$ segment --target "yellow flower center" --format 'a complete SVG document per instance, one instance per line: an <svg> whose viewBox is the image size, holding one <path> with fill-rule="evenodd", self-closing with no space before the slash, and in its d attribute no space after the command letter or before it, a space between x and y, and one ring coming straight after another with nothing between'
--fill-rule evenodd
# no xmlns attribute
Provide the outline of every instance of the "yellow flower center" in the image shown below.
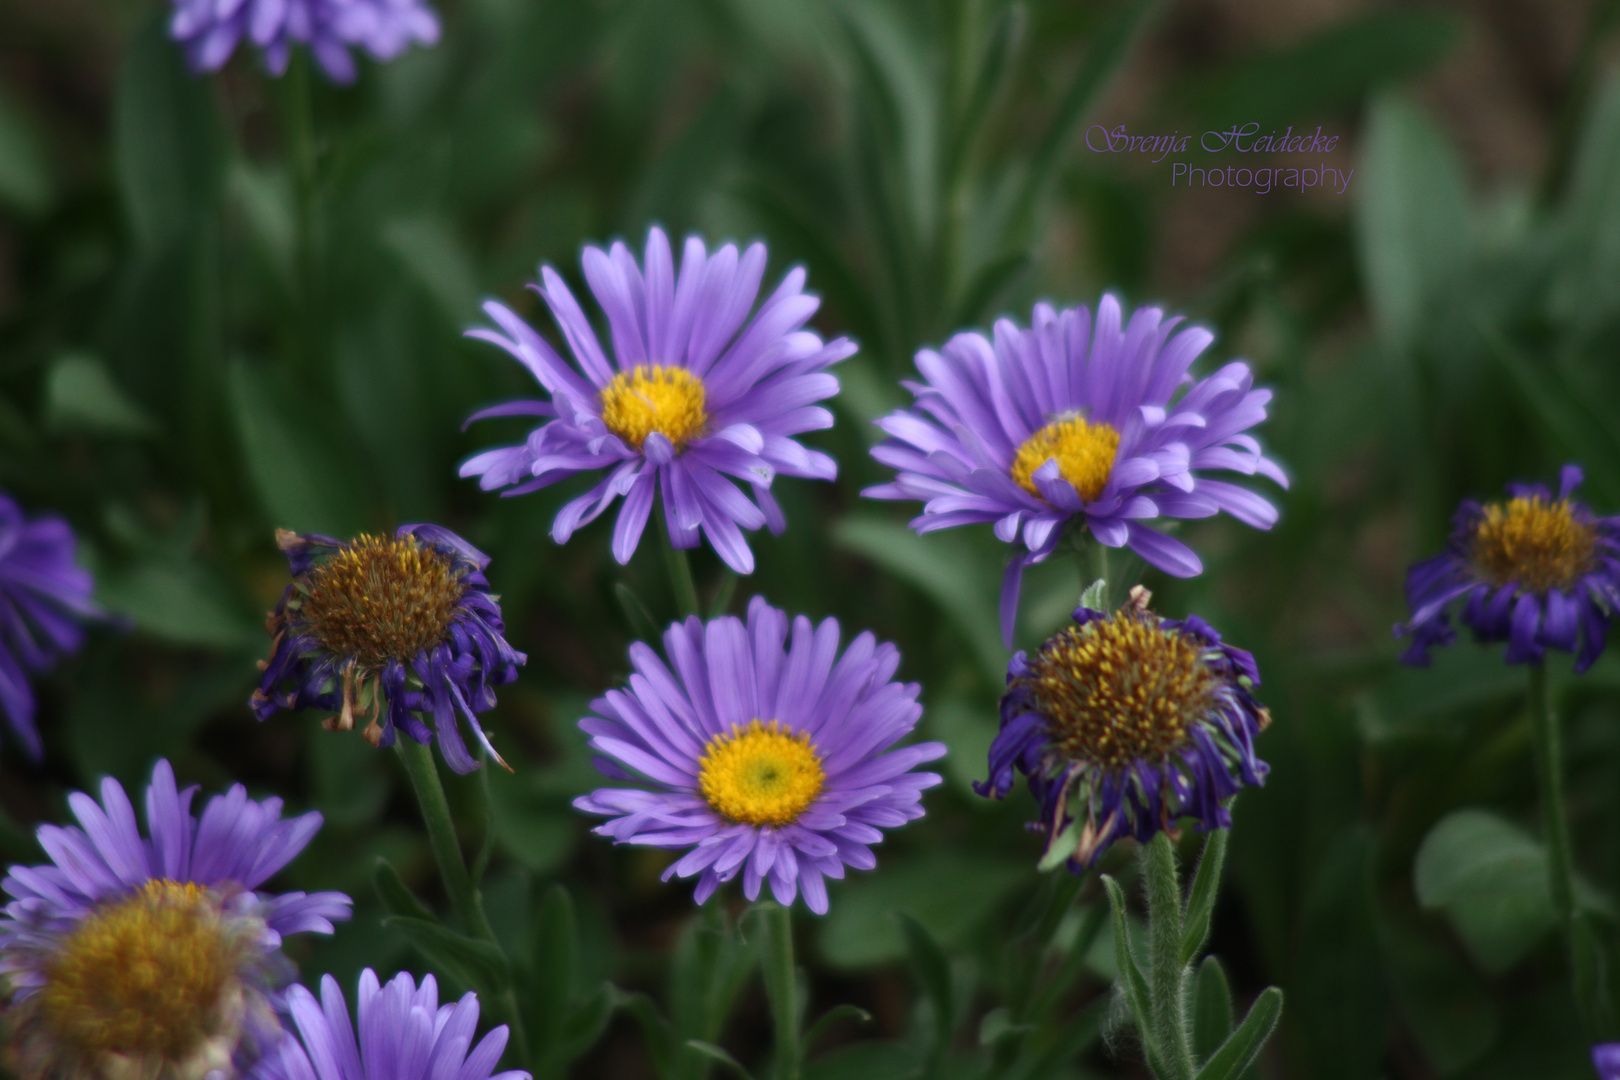
<svg viewBox="0 0 1620 1080"><path fill-rule="evenodd" d="M301 617L318 640L335 655L356 657L364 667L378 667L390 659L405 660L442 641L464 590L449 556L419 543L414 536L381 538L364 535L308 573L303 583L305 595L301 605Z"/></svg>
<svg viewBox="0 0 1620 1080"><path fill-rule="evenodd" d="M640 450L648 436L654 432L662 433L678 451L707 428L709 419L706 409L706 391L702 380L683 367L662 365L644 365L617 374L601 392L601 417L607 428L630 446Z"/></svg>
<svg viewBox="0 0 1620 1080"><path fill-rule="evenodd" d="M1472 559L1482 576L1495 587L1515 582L1524 590L1541 593L1551 589L1568 590L1593 564L1597 536L1592 526L1577 519L1567 499L1551 502L1539 497L1517 497L1505 504L1486 505L1483 517L1477 524L1470 546Z"/></svg>
<svg viewBox="0 0 1620 1080"><path fill-rule="evenodd" d="M1199 642L1160 628L1155 617L1126 610L1081 626L1070 625L1051 638L1029 662L1029 673L1017 681L1031 691L1038 712L1045 718L1048 736L1069 760L1092 762L1115 769L1137 760L1158 761L1187 741L1191 728L1212 706L1218 679L1202 662Z"/></svg>
<svg viewBox="0 0 1620 1080"><path fill-rule="evenodd" d="M41 1003L45 1025L59 1045L86 1056L107 1053L156 1056L171 1063L185 1058L217 1028L229 1006L227 995L244 954L243 942L228 931L212 894L195 884L154 879L130 897L95 912L74 930L48 965Z"/></svg>
<svg viewBox="0 0 1620 1080"><path fill-rule="evenodd" d="M1048 460L1056 460L1062 477L1072 485L1084 501L1094 501L1105 487L1118 450L1121 434L1107 423L1091 423L1079 415L1061 417L1037 430L1019 447L1011 468L1011 477L1025 490L1038 497L1043 497L1033 481L1033 474Z"/></svg>
<svg viewBox="0 0 1620 1080"><path fill-rule="evenodd" d="M775 719L768 724L757 719L710 740L700 760L699 779L701 793L715 811L731 822L779 826L793 823L821 792L825 777L821 758L811 745L809 733L795 734Z"/></svg>

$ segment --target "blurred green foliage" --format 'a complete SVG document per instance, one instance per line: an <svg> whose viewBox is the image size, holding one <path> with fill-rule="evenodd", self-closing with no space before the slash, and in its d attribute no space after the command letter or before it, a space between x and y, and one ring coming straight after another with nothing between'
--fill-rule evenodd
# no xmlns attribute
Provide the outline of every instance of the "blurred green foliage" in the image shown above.
<svg viewBox="0 0 1620 1080"><path fill-rule="evenodd" d="M297 955L306 974L427 965L389 925L372 881L382 859L410 902L444 908L398 762L303 716L255 723L244 706L265 644L257 622L286 582L274 527L351 534L424 519L447 523L491 554L513 641L531 660L489 724L516 774L446 779L470 849L492 842L485 899L510 955L572 958L543 990L539 1029L559 1044L611 1025L573 1075L697 1077L717 1066L691 1040L753 1064L768 1039L748 938L657 879L665 857L596 841L568 803L597 780L573 721L622 674L638 621L615 588L625 582L661 622L676 610L653 544L617 568L600 522L558 549L548 522L578 483L504 501L454 478L459 459L524 430L516 419L459 430L474 407L533 392L517 364L459 336L491 294L546 324L524 284L546 260L577 284L579 245L664 227L769 242L774 275L800 261L825 301L817 326L863 345L839 371L838 426L818 439L842 464L838 484L779 483L790 531L752 537L760 569L736 591L898 640L927 707L923 732L953 747L927 819L889 837L878 870L833 886L831 915L801 926L813 1014L848 1001L812 1041L811 1077L1140 1075L1129 1039L1105 1049L1114 948L1094 881L1059 925L1043 929L1030 802L975 799L1004 665L993 605L1005 550L984 529L913 537L903 509L863 503L874 417L902 402L913 350L1041 298L1092 302L1102 286L1169 303L1219 330L1211 360L1246 354L1278 395L1263 437L1294 478L1277 529L1260 535L1224 519L1186 529L1207 570L1191 582L1144 574L1166 613L1197 611L1258 657L1275 723L1260 743L1272 778L1241 801L1211 947L1225 961L1198 979L1200 1024L1278 983L1290 1002L1258 1075L1321 1078L1587 1076L1587 1067L1541 880L1522 674L1468 643L1418 673L1395 664L1403 566L1437 548L1457 499L1580 460L1597 510L1620 509L1620 82L1578 79L1548 185L1480 192L1447 129L1410 89L1473 28L1462 13L1391 9L1338 22L1290 47L1246 49L1134 83L1133 131L1318 123L1356 135L1350 193L1338 200L1243 194L1242 232L1198 281L1167 289L1154 270L1189 238L1164 175L1082 149L1121 70L1185 15L1172 3L967 0L453 0L443 41L337 89L304 74L269 82L245 55L215 79L188 75L153 6L100 4L81 44L6 13L64 73L61 81L0 78L0 484L33 510L58 509L78 528L104 604L134 619L42 683L45 767L4 755L0 851L33 859L24 827L65 817L65 793L107 773L137 784L160 754L211 788L235 778L326 813L327 826L285 881L355 895L356 920ZM1585 903L1611 945L1620 875L1620 662L1611 655L1579 680L1553 665L1569 732L1570 796ZM1032 571L1019 642L1035 642L1064 618L1082 584L1076 566ZM712 600L722 568L700 552L699 585Z"/></svg>

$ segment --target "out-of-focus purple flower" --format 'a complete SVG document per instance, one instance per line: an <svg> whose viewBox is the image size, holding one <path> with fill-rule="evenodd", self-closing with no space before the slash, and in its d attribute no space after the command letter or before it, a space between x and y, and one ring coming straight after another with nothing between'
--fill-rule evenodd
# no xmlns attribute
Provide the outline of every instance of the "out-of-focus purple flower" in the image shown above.
<svg viewBox="0 0 1620 1080"><path fill-rule="evenodd" d="M242 784L210 800L199 818L190 811L197 787L178 790L170 763L161 760L145 793L147 835L143 838L125 790L112 778L102 780L100 804L81 792L69 797L80 826L41 826L37 837L53 864L10 867L0 887L10 898L0 919L0 977L9 978L22 1074L72 1077L233 1075L280 1038L279 995L294 971L279 949L284 936L303 932L332 933L332 921L349 918L351 901L344 893L262 892L257 888L300 853L322 824L319 812L281 821L281 799L251 800Z"/></svg>
<svg viewBox="0 0 1620 1080"><path fill-rule="evenodd" d="M42 743L34 721L35 701L28 679L29 673L44 671L81 647L85 634L80 620L104 618L104 613L91 601L92 575L75 563L76 539L66 522L52 514L29 519L11 497L0 491L0 712L33 760L42 757Z"/></svg>
<svg viewBox="0 0 1620 1080"><path fill-rule="evenodd" d="M299 1037L289 1037L259 1062L250 1080L528 1080L530 1073L517 1070L493 1073L508 1039L508 1027L502 1024L474 1043L480 1008L475 994L469 991L455 1004L438 1005L437 984L432 974L424 976L419 988L410 974L401 972L384 986L369 967L359 977L358 1036L341 989L332 975L323 975L320 1000L302 986L292 986L287 993L288 1010Z"/></svg>
<svg viewBox="0 0 1620 1080"><path fill-rule="evenodd" d="M974 785L979 794L1001 798L1013 787L1016 772L1024 774L1042 812L1041 829L1048 835L1046 865L1066 860L1073 873L1090 867L1112 842L1128 835L1145 842L1183 816L1196 819L1199 831L1230 827L1231 815L1222 802L1246 785L1262 785L1269 767L1255 755L1254 740L1270 719L1251 691L1261 681L1251 653L1223 643L1219 634L1197 615L1181 620L1164 619L1147 609L1144 589L1123 609L1109 615L1083 606L1074 610L1074 623L1048 639L1032 657L1020 651L1009 664L1007 691L1000 702L1001 727L989 751L989 779Z"/></svg>
<svg viewBox="0 0 1620 1080"><path fill-rule="evenodd" d="M176 0L170 27L171 35L185 47L191 67L198 72L216 70L223 66L243 38L261 49L267 70L278 77L286 71L293 44L306 45L329 77L335 82L348 83L356 79L356 68L350 49L359 47L381 62L394 59L413 43L429 46L437 42L440 32L438 17L425 0Z"/></svg>
<svg viewBox="0 0 1620 1080"><path fill-rule="evenodd" d="M868 845L882 840L882 831L922 816L920 792L941 781L937 774L910 770L946 754L944 744L931 742L890 750L919 720L918 685L891 681L900 661L898 650L865 631L839 657L839 626L831 617L814 626L804 615L792 619L757 596L749 606L747 622L728 615L704 623L694 616L671 626L663 636L669 666L645 643L632 644L630 685L592 703L596 715L580 721L603 773L621 779L643 778L655 788L603 788L574 801L577 809L612 819L593 830L618 842L689 850L666 870L663 878L699 876L694 898L704 903L720 884L742 874L745 894L752 901L767 878L776 899L786 906L801 891L811 911L827 911L826 877L843 878L845 865L868 870L877 863Z"/></svg>
<svg viewBox="0 0 1620 1080"><path fill-rule="evenodd" d="M1601 1080L1620 1080L1620 1043L1607 1043L1594 1045L1591 1052L1593 1065Z"/></svg>
<svg viewBox="0 0 1620 1080"><path fill-rule="evenodd" d="M958 333L938 352L922 349L915 360L925 382L905 384L917 399L915 406L877 420L888 438L872 451L877 460L898 470L895 481L863 492L877 499L925 501L924 512L911 523L919 533L965 524L992 522L998 539L1025 547L1009 564L1001 599L1003 634L1010 645L1023 569L1050 556L1069 527L1083 525L1106 547L1128 547L1166 573L1185 578L1202 572L1202 562L1189 547L1143 522L1159 518L1199 518L1225 511L1252 527L1269 528L1279 516L1271 503L1243 487L1201 475L1213 469L1267 477L1286 487L1286 476L1246 431L1265 419L1270 390L1254 389L1248 364L1235 360L1205 379L1193 381L1187 370L1214 337L1197 325L1175 332L1179 321L1152 307L1138 308L1125 324L1119 299L1105 294L1094 317L1085 305L1058 311L1044 303L1034 306L1030 330L1002 318L994 327L994 343L977 332Z"/></svg>
<svg viewBox="0 0 1620 1080"><path fill-rule="evenodd" d="M545 299L579 367L577 372L536 332L503 304L488 301L484 310L501 329L468 332L505 349L528 368L552 400L514 402L485 409L468 419L521 415L551 417L520 445L481 452L461 466L462 477L479 476L481 487L514 495L537 490L577 473L606 469L608 475L587 493L566 504L555 518L551 535L560 544L623 495L611 545L616 561L627 564L640 539L657 493L661 493L669 536L675 548L697 547L702 532L725 563L739 573L752 573L755 559L741 531L767 526L780 535L786 522L770 488L777 474L831 481L838 471L831 457L798 444L792 436L832 426L831 412L815 403L836 395L839 382L825 369L856 352L847 338L827 343L803 326L820 303L802 290L806 274L796 267L749 319L766 265L765 246L756 242L741 254L729 243L710 256L700 238L688 237L678 273L664 231L653 227L641 267L621 241L606 251L587 246L582 259L585 276L612 332L612 362L561 276L545 265L536 291ZM728 476L748 482L752 503Z"/></svg>
<svg viewBox="0 0 1620 1080"><path fill-rule="evenodd" d="M1547 647L1575 653L1575 672L1585 672L1603 651L1608 627L1620 609L1620 517L1597 518L1570 497L1583 478L1580 467L1564 465L1557 498L1544 485L1509 484L1509 501L1484 505L1465 499L1453 519L1453 530L1442 553L1412 566L1405 585L1411 620L1394 628L1395 635L1414 639L1400 659L1409 664L1427 666L1429 648L1451 644L1457 638L1446 609L1455 601L1464 600L1461 618L1480 642L1508 641L1505 662L1541 664Z"/></svg>
<svg viewBox="0 0 1620 1080"><path fill-rule="evenodd" d="M450 530L434 524L402 525L391 538L363 536L351 542L278 530L277 542L288 557L293 580L266 626L273 637L272 654L249 704L260 721L279 709L320 708L338 712L325 722L329 730L351 730L357 715L372 714L363 734L375 747L392 746L399 728L423 746L434 740L421 715L431 715L442 755L453 770L464 774L479 768L459 733L458 716L495 761L509 768L491 744L476 714L495 707L494 687L512 682L527 657L507 644L499 605L483 572L490 559Z"/></svg>

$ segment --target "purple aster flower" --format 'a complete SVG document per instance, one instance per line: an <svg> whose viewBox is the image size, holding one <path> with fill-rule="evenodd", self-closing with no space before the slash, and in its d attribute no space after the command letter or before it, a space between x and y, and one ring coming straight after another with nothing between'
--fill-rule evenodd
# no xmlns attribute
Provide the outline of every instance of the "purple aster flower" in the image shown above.
<svg viewBox="0 0 1620 1080"><path fill-rule="evenodd" d="M1004 638L1010 643L1023 569L1048 558L1069 528L1083 526L1105 547L1128 547L1166 573L1183 578L1201 573L1202 562L1187 546L1143 522L1158 518L1199 518L1224 510L1248 525L1268 529L1279 516L1271 503L1242 487L1200 475L1208 469L1267 476L1286 488L1286 477L1246 431L1264 419L1271 391L1254 389L1248 364L1235 360L1201 381L1187 375L1191 363L1214 339L1208 330L1195 326L1174 332L1179 321L1152 307L1139 308L1124 325L1119 299L1105 294L1095 315L1084 305L1059 311L1037 303L1028 331L1003 318L994 327L994 344L978 332L959 332L939 351L921 350L915 362L926 382L908 384L917 405L876 421L889 437L871 452L879 461L898 470L895 482L863 491L869 498L925 501L924 512L911 523L918 532L992 521L998 539L1025 546L1008 567L1000 604Z"/></svg>
<svg viewBox="0 0 1620 1080"><path fill-rule="evenodd" d="M1591 1054L1594 1067L1601 1080L1620 1080L1620 1043L1606 1043L1592 1046Z"/></svg>
<svg viewBox="0 0 1620 1080"><path fill-rule="evenodd" d="M35 703L27 673L44 671L82 646L85 635L80 620L102 618L105 614L91 600L92 576L75 563L76 538L66 522L52 514L28 519L11 497L0 491L0 712L31 758L39 761L44 750L34 721Z"/></svg>
<svg viewBox="0 0 1620 1080"><path fill-rule="evenodd" d="M1446 610L1453 601L1464 599L1462 618L1479 642L1508 641L1505 662L1540 664L1548 647L1576 653L1575 672L1585 672L1603 651L1607 628L1620 606L1620 517L1597 518L1569 497L1584 477L1578 465L1564 465L1557 499L1544 485L1509 484L1509 501L1484 505L1468 499L1460 503L1444 552L1411 567L1405 585L1411 620L1394 628L1396 637L1412 635L1412 643L1400 658L1410 665L1427 666L1429 648L1451 644L1457 638Z"/></svg>
<svg viewBox="0 0 1620 1080"><path fill-rule="evenodd" d="M22 1075L68 1077L169 1076L197 1080L206 1075L233 1076L280 1037L280 991L292 977L291 963L279 952L283 936L303 932L332 933L332 921L349 918L351 900L341 892L268 894L257 889L301 851L322 824L319 812L281 821L281 799L250 800L242 784L210 800L199 818L190 811L197 787L178 790L170 763L160 759L145 794L147 833L143 838L126 792L113 778L103 779L100 804L81 792L68 800L81 826L42 826L36 835L54 865L11 866L0 887L11 898L0 917L0 977L9 978Z"/></svg>
<svg viewBox="0 0 1620 1080"><path fill-rule="evenodd" d="M1126 835L1145 842L1181 817L1193 817L1199 831L1230 827L1231 816L1223 801L1247 785L1262 785L1269 767L1255 755L1254 740L1271 720L1251 691L1261 681L1251 653L1223 643L1219 634L1199 617L1167 620L1147 609L1148 593L1138 585L1129 604L1110 615L1081 606L1073 614L1074 623L1048 639L1032 657L1018 651L1009 664L1008 688L1000 702L1001 726L989 752L989 779L974 786L981 795L1003 798L1014 784L1015 771L1024 774L1040 807L1048 845L1044 865L1066 860L1074 873L1090 867L1110 844Z"/></svg>
<svg viewBox="0 0 1620 1080"><path fill-rule="evenodd" d="M351 83L358 74L349 48L361 48L380 61L392 60L412 44L431 45L437 42L441 28L435 12L422 0L176 0L170 27L171 36L183 45L194 71L214 71L224 65L243 37L261 49L267 70L278 77L286 71L292 44L306 45L329 77L337 83Z"/></svg>
<svg viewBox="0 0 1620 1080"><path fill-rule="evenodd" d="M494 687L512 682L527 657L507 644L500 609L483 572L490 559L447 528L426 524L400 526L392 538L364 536L350 542L277 530L277 543L288 557L293 579L266 625L273 637L272 654L249 704L260 721L278 710L311 707L338 711L324 723L328 730L351 730L357 715L372 714L363 735L374 746L392 746L398 728L424 746L434 737L420 716L431 715L445 761L459 774L479 768L459 733L458 715L493 759L510 769L494 749L476 715L496 705Z"/></svg>
<svg viewBox="0 0 1620 1080"><path fill-rule="evenodd" d="M468 419L520 415L550 417L520 445L481 452L461 466L462 477L478 476L483 489L507 488L507 496L537 490L581 471L608 470L604 480L561 508L551 535L560 544L624 495L611 543L618 563L628 563L646 526L656 492L662 494L667 531L675 548L697 547L702 532L725 563L740 574L752 573L755 561L741 529L783 531L786 521L769 488L777 474L831 481L838 471L832 458L797 443L791 436L832 426L831 412L815 404L838 393L838 380L825 369L856 351L846 338L827 343L804 326L820 302L802 291L806 274L796 267L749 319L766 264L765 246L756 242L741 254L729 243L710 256L698 237L688 237L677 275L665 233L651 228L642 267L621 242L606 252L587 246L582 259L585 275L611 329L614 358L609 362L591 325L560 276L546 265L536 290L546 301L581 370L571 368L543 338L505 306L491 300L484 309L502 330L472 330L468 335L500 345L527 367L552 400L513 402L483 410ZM728 476L747 481L752 503Z"/></svg>
<svg viewBox="0 0 1620 1080"><path fill-rule="evenodd" d="M287 1038L254 1069L251 1080L528 1080L530 1073L514 1070L491 1075L508 1040L508 1027L499 1025L474 1045L479 1006L475 993L468 992L455 1004L439 1005L435 978L426 974L419 989L411 975L402 971L384 987L369 967L359 977L358 1038L342 991L331 974L323 977L321 1001L302 986L293 986L287 993L288 1009L300 1039Z"/></svg>
<svg viewBox="0 0 1620 1080"><path fill-rule="evenodd" d="M630 685L591 703L596 715L580 721L605 775L621 779L645 778L655 788L603 788L574 801L576 809L613 819L593 830L617 842L689 850L666 870L663 878L699 876L694 899L704 903L720 884L742 874L745 895L753 901L767 878L777 901L788 906L800 890L812 912L827 912L825 877L843 878L845 865L868 870L877 862L868 845L882 840L882 831L922 816L919 793L942 779L935 773L909 771L946 753L944 744L931 742L890 750L920 719L919 686L891 681L901 659L896 648L863 631L839 657L839 625L831 617L816 625L802 615L792 620L757 596L749 606L747 622L729 615L704 623L695 617L673 624L664 635L668 666L643 642L632 644Z"/></svg>

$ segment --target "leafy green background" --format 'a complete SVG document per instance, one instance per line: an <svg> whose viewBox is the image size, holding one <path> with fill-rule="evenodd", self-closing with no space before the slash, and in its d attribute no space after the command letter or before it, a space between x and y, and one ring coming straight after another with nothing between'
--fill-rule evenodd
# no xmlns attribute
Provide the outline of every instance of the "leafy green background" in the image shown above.
<svg viewBox="0 0 1620 1080"><path fill-rule="evenodd" d="M296 947L305 974L428 966L382 918L371 877L378 856L442 909L423 836L396 760L298 715L256 724L244 705L266 645L258 622L286 581L274 527L348 534L424 519L448 523L490 554L514 642L531 660L488 723L517 774L491 774L487 816L475 780L449 780L470 850L494 838L485 895L513 953L553 956L545 888L565 883L579 919L564 1000L610 979L629 995L573 1076L672 1075L637 1019L650 1002L751 1065L769 1041L761 995L744 993L729 1020L695 1003L694 971L747 970L746 947L695 922L687 889L658 883L665 857L592 839L567 802L596 782L574 724L591 696L623 677L634 627L614 589L625 581L662 621L675 610L654 543L622 570L608 557L606 521L555 547L548 522L584 481L505 501L454 478L460 459L522 432L520 420L459 427L474 407L532 392L517 364L461 334L491 295L548 324L525 284L548 261L579 287L579 245L665 228L769 242L773 277L801 262L824 301L817 328L856 337L831 431L810 438L842 463L837 484L779 483L790 531L752 537L760 569L736 591L898 640L927 707L921 733L953 748L926 820L889 836L877 871L832 887L832 914L800 927L815 1011L848 1000L873 1016L833 1025L812 1053L811 1077L1003 1076L1008 929L1040 888L1027 796L996 805L974 798L1004 665L993 606L1005 548L980 529L913 537L903 508L858 499L883 474L865 454L916 348L1041 299L1090 302L1106 287L1191 314L1219 331L1208 363L1245 355L1277 395L1263 438L1294 479L1268 535L1223 519L1185 528L1207 571L1190 582L1143 574L1165 612L1198 611L1258 657L1275 723L1260 742L1272 778L1241 801L1213 938L1241 1006L1275 982L1289 999L1259 1076L1338 1079L1589 1075L1543 886L1522 672L1465 643L1418 672L1395 663L1403 567L1438 547L1456 501L1579 459L1596 509L1620 510L1620 87L1606 63L1612 4L1523 6L1525 25L1482 5L1370 6L1302 16L1289 5L1045 0L445 0L445 40L338 88L310 79L311 157L289 140L297 84L267 80L244 54L217 78L193 79L164 35L159 5L107 0L0 6L0 487L73 521L103 604L134 619L39 683L47 761L36 770L7 742L0 771L0 847L10 859L38 858L27 833L103 772L139 784L159 754L212 790L235 779L326 814L327 826L283 884L349 890L358 916L329 941ZM1088 124L1196 133L1248 122L1338 133L1346 194L1172 188L1170 163L1085 150ZM1620 870L1620 664L1611 655L1579 680L1552 665L1568 729L1570 795L1584 899L1611 947ZM1017 1076L1143 1076L1129 1037L1104 1045L1113 952L1074 917L1055 936L1080 966ZM1019 640L1027 646L1058 624L1080 590L1078 567L1052 564L1031 574ZM943 990L911 975L899 909L949 953ZM713 599L722 567L701 553L699 585Z"/></svg>

